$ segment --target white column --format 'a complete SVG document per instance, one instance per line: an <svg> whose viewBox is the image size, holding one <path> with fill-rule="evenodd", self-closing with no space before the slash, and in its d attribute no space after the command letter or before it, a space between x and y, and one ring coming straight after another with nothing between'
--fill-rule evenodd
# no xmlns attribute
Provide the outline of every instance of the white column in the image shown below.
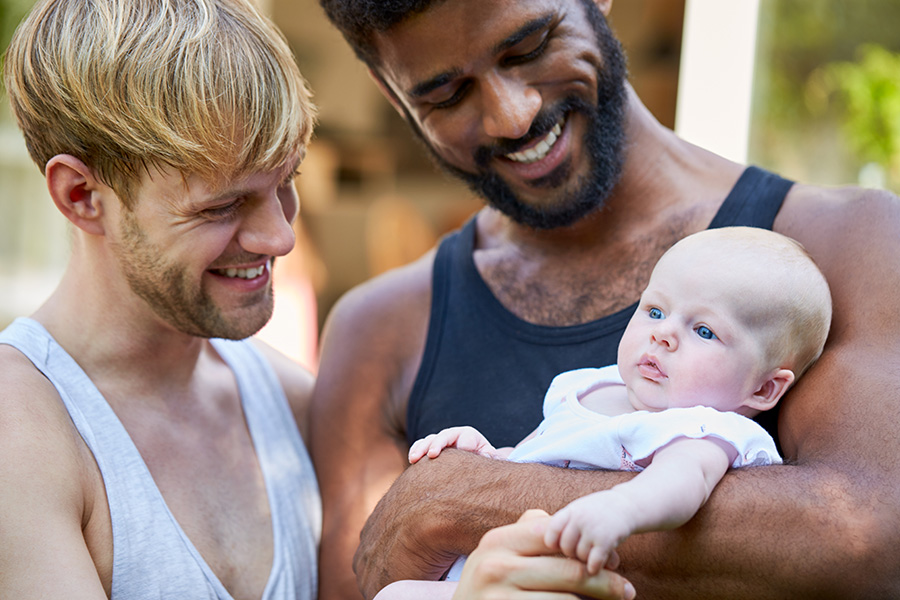
<svg viewBox="0 0 900 600"><path fill-rule="evenodd" d="M737 162L746 162L749 137L749 128L759 0L687 0L679 77L675 130L682 138Z"/></svg>

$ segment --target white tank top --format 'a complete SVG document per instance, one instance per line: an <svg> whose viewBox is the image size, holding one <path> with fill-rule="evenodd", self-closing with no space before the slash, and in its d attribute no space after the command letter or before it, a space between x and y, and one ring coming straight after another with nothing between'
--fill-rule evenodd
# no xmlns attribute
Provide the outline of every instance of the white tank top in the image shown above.
<svg viewBox="0 0 900 600"><path fill-rule="evenodd" d="M233 600L186 535L167 506L139 452L114 412L84 372L37 321L20 317L0 334L0 342L17 348L49 379L60 395L75 426L96 459L105 484L112 522L114 555L112 583L112 600ZM317 593L317 551L321 530L321 503L313 468L277 376L262 355L247 341L212 340L213 346L235 374L247 423L265 482L272 516L274 551L272 568L262 600L315 600Z"/></svg>

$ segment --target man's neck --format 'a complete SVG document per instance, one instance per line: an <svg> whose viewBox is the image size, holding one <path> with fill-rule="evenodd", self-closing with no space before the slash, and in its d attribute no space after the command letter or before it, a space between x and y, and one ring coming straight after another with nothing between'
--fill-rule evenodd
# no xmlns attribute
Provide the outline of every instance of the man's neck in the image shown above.
<svg viewBox="0 0 900 600"><path fill-rule="evenodd" d="M208 348L208 340L182 333L160 319L124 285L116 285L117 280L103 276L101 271L89 269L74 256L59 285L47 301L32 315L78 363L91 379L129 380L138 387L143 382L159 386L189 386L202 353Z"/></svg>

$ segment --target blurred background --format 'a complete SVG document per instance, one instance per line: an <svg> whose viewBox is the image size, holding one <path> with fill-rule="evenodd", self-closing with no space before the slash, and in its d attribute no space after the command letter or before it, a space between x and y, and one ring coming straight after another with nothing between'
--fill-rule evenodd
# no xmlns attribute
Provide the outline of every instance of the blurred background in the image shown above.
<svg viewBox="0 0 900 600"><path fill-rule="evenodd" d="M900 191L900 0L620 0L613 5L610 22L626 49L632 86L658 119L691 141L739 161L757 164L793 179L827 185L855 183ZM388 269L412 261L433 246L440 236L462 224L482 204L463 187L436 170L397 114L381 96L339 34L327 22L316 0L262 0L263 7L285 34L315 94L321 121L297 182L301 203L297 248L275 267L276 314L261 336L312 370L316 370L318 335L331 306L349 288ZM30 314L49 295L65 267L68 250L68 227L48 198L42 177L28 157L3 95L0 110L0 329L15 317ZM0 47L5 48L14 27L34 3L30 0L0 0Z"/></svg>

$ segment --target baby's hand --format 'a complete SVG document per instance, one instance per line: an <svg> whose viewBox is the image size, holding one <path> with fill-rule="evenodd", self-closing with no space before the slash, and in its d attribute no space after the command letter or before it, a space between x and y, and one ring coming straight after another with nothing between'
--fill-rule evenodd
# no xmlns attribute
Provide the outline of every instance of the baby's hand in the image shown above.
<svg viewBox="0 0 900 600"><path fill-rule="evenodd" d="M557 549L566 556L578 559L585 563L589 573L595 576L602 568L615 569L618 565L619 559L615 549L631 532L626 524L621 511L616 510L618 498L609 492L597 492L574 501L553 515L545 532L545 544L552 549Z"/></svg>
<svg viewBox="0 0 900 600"><path fill-rule="evenodd" d="M436 458L444 448L451 447L475 453L483 456L496 458L496 450L481 433L472 427L465 426L445 429L436 434L431 434L415 442L410 448L408 458L412 465L426 455L430 458Z"/></svg>

